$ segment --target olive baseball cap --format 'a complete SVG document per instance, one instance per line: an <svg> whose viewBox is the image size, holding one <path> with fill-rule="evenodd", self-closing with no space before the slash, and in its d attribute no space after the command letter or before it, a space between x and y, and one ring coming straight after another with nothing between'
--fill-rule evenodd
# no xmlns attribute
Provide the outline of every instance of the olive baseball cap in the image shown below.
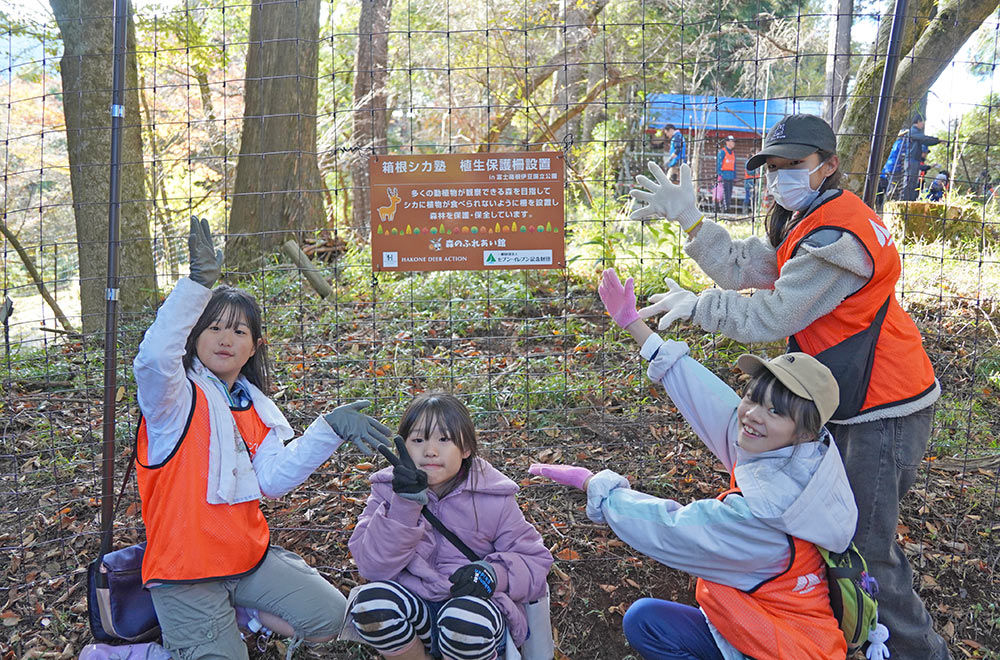
<svg viewBox="0 0 1000 660"><path fill-rule="evenodd" d="M807 114L793 114L782 118L770 131L764 141L762 150L749 159L746 166L747 170L753 170L764 164L768 156L775 156L795 160L803 158L819 150L836 151L836 137L830 125L820 117Z"/></svg>
<svg viewBox="0 0 1000 660"><path fill-rule="evenodd" d="M825 424L834 413L839 405L839 386L831 371L814 357L800 352L793 352L783 354L770 360L766 360L751 354L741 355L737 361L737 368L753 377L765 369L774 375L777 380L795 394L814 403L820 414L821 424Z"/></svg>

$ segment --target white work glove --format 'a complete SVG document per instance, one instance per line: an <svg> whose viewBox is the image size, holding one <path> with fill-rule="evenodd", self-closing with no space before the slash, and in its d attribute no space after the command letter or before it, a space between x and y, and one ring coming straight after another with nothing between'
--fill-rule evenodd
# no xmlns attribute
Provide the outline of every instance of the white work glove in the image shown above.
<svg viewBox="0 0 1000 660"><path fill-rule="evenodd" d="M630 219L637 220L653 216L660 216L676 222L688 233L703 217L697 206L690 167L687 163L681 164L679 185L671 183L666 175L655 162L650 161L647 166L657 181L655 182L643 175L637 175L636 182L647 190L634 189L629 192L632 198L647 205L637 209L630 214Z"/></svg>
<svg viewBox="0 0 1000 660"><path fill-rule="evenodd" d="M658 329L662 331L667 329L672 323L678 320L690 320L694 312L698 298L696 294L683 288L676 282L670 278L665 278L670 291L651 295L649 299L653 304L637 310L639 317L645 319L660 313L664 313L658 324Z"/></svg>

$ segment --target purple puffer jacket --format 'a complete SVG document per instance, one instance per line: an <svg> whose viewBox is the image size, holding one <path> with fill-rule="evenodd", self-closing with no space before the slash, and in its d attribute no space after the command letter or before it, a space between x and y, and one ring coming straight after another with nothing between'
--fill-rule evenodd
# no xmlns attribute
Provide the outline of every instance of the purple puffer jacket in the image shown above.
<svg viewBox="0 0 1000 660"><path fill-rule="evenodd" d="M540 535L525 519L514 497L519 487L484 460L476 458L467 479L440 500L428 489L428 508L456 535L496 570L497 586L492 599L503 613L515 644L521 646L527 635L524 605L544 595L547 575L553 560ZM451 584L448 579L456 569L470 562L461 552L435 530L420 514L421 505L397 496L391 489L392 471L390 466L370 476L372 491L350 539L349 547L361 575L368 580L394 580L424 600L439 601L448 600Z"/></svg>

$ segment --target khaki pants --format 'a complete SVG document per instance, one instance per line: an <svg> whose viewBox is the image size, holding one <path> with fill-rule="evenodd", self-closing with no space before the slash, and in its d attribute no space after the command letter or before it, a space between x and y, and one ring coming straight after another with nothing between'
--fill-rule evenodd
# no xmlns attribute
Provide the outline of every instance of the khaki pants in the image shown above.
<svg viewBox="0 0 1000 660"><path fill-rule="evenodd" d="M164 644L176 660L247 660L248 652L236 624L235 605L252 608L278 616L293 626L298 637L308 638L332 636L339 633L345 617L346 599L339 591L296 554L272 544L261 566L249 575L232 579L207 581L190 584L165 584L150 588L157 617L161 626Z"/></svg>

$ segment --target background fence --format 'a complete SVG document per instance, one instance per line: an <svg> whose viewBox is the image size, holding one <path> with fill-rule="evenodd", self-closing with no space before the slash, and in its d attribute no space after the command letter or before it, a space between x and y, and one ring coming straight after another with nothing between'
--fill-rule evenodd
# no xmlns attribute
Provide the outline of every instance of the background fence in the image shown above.
<svg viewBox="0 0 1000 660"><path fill-rule="evenodd" d="M413 394L436 387L455 391L473 410L486 455L523 487L520 501L559 559L550 579L559 650L569 658L626 658L620 617L631 600L646 594L692 601L688 578L635 554L584 516L582 496L526 478L530 461L559 460L627 472L638 489L683 500L713 495L726 483L605 314L596 293L597 275L609 264L635 277L642 296L664 289L666 275L699 289L711 283L689 259L671 222L629 222L627 189L648 160L663 159L666 123L681 128L707 208L737 236L760 234L763 217L744 203L743 164L774 120L789 111L825 113L836 121L848 187L862 188L893 6L879 3L620 1L430 0L223 2L137 2L130 31L122 176L122 288L117 377L118 479L122 477L138 416L130 363L158 302L187 270L185 236L190 215L207 217L227 249L227 279L252 291L263 307L278 403L298 430L319 413L362 396L391 425ZM83 573L98 547L109 152L112 2L51 0L51 5L0 4L0 129L3 133L3 293L13 302L0 365L0 553L2 657L73 657L88 640ZM927 184L942 169L951 174L951 189L940 203L890 204L885 208L904 262L898 296L920 327L944 392L936 410L934 435L898 532L919 576L917 586L956 657L999 657L998 569L1000 388L998 224L992 186L998 175L996 97L997 2L968 0L908 7L885 150L916 111L928 114L927 132L947 140L929 150ZM373 274L370 263L367 159L370 154L552 150L565 151L567 268L561 270ZM277 542L296 551L345 589L358 579L345 547L374 466L346 448L292 494L264 505ZM741 352L778 353L782 345L744 345L684 325L668 333L691 343L693 355L735 385L731 364ZM737 172L732 214L712 205L716 153L730 133L737 137ZM301 245L333 287L322 299L278 247L291 237ZM117 544L142 539L138 499L131 485L116 521ZM335 657L366 657L361 649L335 646Z"/></svg>

